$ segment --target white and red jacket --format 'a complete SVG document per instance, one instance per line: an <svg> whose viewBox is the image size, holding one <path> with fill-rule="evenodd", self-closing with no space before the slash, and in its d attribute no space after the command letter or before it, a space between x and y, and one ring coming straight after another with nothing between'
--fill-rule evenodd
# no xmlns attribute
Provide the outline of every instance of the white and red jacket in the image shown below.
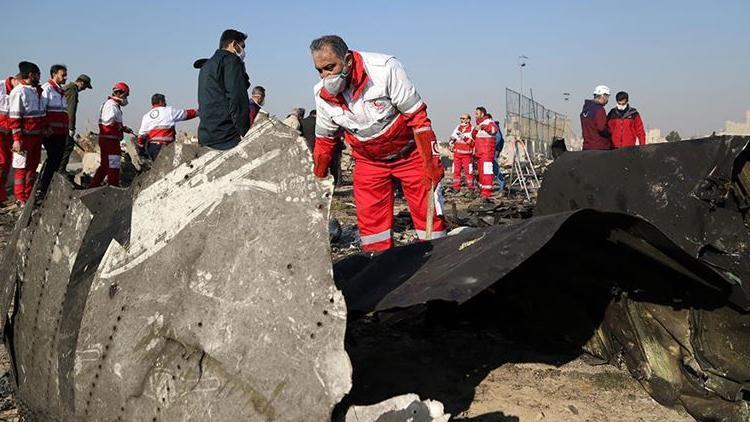
<svg viewBox="0 0 750 422"><path fill-rule="evenodd" d="M99 141L103 140L119 142L123 139L123 114L121 108L120 103L112 97L109 97L102 106L100 111L99 126Z"/></svg>
<svg viewBox="0 0 750 422"><path fill-rule="evenodd" d="M139 132L139 140L144 138L147 142L166 145L174 142L176 138L176 131L175 126L177 122L189 120L198 116L198 111L194 109L180 109L167 106L154 106L151 110L143 116Z"/></svg>
<svg viewBox="0 0 750 422"><path fill-rule="evenodd" d="M425 105L408 76L402 64L394 57L381 54L361 52L353 52L353 64L350 83L344 92L336 96L331 95L325 88L322 79L314 88L317 114L316 123L316 138L314 155L332 154L336 143L336 135L341 127L345 130L345 141L350 144L355 158L376 161L391 161L407 155L415 148L414 130L431 127Z"/></svg>
<svg viewBox="0 0 750 422"><path fill-rule="evenodd" d="M472 136L475 141L482 139L485 140L491 140L494 146L495 141L495 137L499 130L499 128L495 122L491 119L489 117L485 116L482 120L478 121L472 132Z"/></svg>
<svg viewBox="0 0 750 422"><path fill-rule="evenodd" d="M50 80L43 84L41 94L43 105L46 111L48 124L54 135L68 136L68 130L69 118L67 112L67 103L63 89L53 80Z"/></svg>
<svg viewBox="0 0 750 422"><path fill-rule="evenodd" d="M11 80L12 81L13 77L7 77L0 86L0 134L10 134L9 119L9 95L13 88Z"/></svg>
<svg viewBox="0 0 750 422"><path fill-rule="evenodd" d="M47 128L46 114L41 97L41 89L38 87L34 87L22 83L13 88L9 95L9 111L8 126L11 130L13 141L31 140L36 138L41 139L43 133Z"/></svg>
<svg viewBox="0 0 750 422"><path fill-rule="evenodd" d="M468 123L466 124L459 124L454 130L450 138L450 144L452 145L454 154L469 155L473 154L474 150L474 141L472 137L472 125Z"/></svg>

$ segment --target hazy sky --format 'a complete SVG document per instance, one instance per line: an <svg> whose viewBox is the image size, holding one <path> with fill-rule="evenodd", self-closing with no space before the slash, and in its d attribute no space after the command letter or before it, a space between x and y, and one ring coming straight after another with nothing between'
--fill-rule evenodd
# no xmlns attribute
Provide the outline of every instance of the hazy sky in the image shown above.
<svg viewBox="0 0 750 422"><path fill-rule="evenodd" d="M677 129L684 137L709 133L723 128L725 120L744 120L744 111L750 107L750 0L682 1L631 0L626 2L578 1L348 1L143 1L111 2L74 0L5 2L0 30L3 45L0 57L0 74L15 74L19 60L34 60L46 74L50 65L60 62L68 65L71 78L82 72L91 75L95 90L82 93L78 128L94 128L99 108L117 79L131 84L131 105L125 109L125 123L136 129L154 91L164 93L172 106L196 107L197 71L191 67L195 58L211 56L223 29L234 28L249 33L247 64L252 83L268 88L267 109L283 118L294 105L310 109L313 104L312 87L318 79L308 52L309 41L320 35L334 33L343 36L352 49L393 54L403 61L427 105L440 139L446 138L461 112L471 112L477 104L486 106L496 117L505 115L505 87L519 87L518 55L529 56L524 73L525 90L532 89L536 100L571 117L576 132L580 132L577 114L596 84L608 84L613 91L626 90L649 128ZM563 91L572 94L568 102L563 100Z"/></svg>

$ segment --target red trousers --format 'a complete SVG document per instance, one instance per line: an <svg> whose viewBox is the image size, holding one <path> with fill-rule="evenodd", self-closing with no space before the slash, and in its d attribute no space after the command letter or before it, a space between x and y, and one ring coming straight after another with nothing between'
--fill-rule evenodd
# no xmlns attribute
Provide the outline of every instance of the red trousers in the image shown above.
<svg viewBox="0 0 750 422"><path fill-rule="evenodd" d="M354 181L354 198L362 248L366 251L377 251L389 249L393 246L392 235L394 194L394 179L399 179L408 205L414 226L420 239L425 239L428 192L430 188L423 183L422 161L418 153L415 149L406 157L388 162L373 161L360 158L356 159L353 177ZM446 235L445 221L436 213L433 217L432 237L435 239ZM438 203L435 207L436 212L441 208Z"/></svg>
<svg viewBox="0 0 750 422"><path fill-rule="evenodd" d="M99 139L98 143L100 148L101 160L100 165L97 169L90 183L89 188L101 186L106 175L108 185L113 186L119 186L120 164L121 158L120 141L105 139Z"/></svg>
<svg viewBox="0 0 750 422"><path fill-rule="evenodd" d="M7 193L6 189L9 171L10 171L12 160L12 154L11 150L12 142L12 137L10 133L4 133L0 132L0 202L7 200Z"/></svg>
<svg viewBox="0 0 750 422"><path fill-rule="evenodd" d="M459 190L461 186L461 174L465 173L466 185L470 190L474 189L473 168L473 154L462 154L454 153L453 172L453 182L452 186L455 190Z"/></svg>
<svg viewBox="0 0 750 422"><path fill-rule="evenodd" d="M478 181L481 197L490 197L492 193L494 178L493 167L495 143L495 139L481 137L476 139L475 148L475 153L477 157L478 175Z"/></svg>
<svg viewBox="0 0 750 422"><path fill-rule="evenodd" d="M17 201L24 203L28 201L33 195L34 184L36 180L37 172L37 168L40 162L42 141L41 137L37 136L25 136L21 143L21 155L24 157L15 165L14 186L14 195Z"/></svg>

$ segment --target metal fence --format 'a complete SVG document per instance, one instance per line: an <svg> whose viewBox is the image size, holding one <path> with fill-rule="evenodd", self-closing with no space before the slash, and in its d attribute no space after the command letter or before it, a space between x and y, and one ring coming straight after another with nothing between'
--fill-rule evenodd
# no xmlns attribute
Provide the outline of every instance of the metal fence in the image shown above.
<svg viewBox="0 0 750 422"><path fill-rule="evenodd" d="M541 104L513 90L506 88L506 109L505 136L509 139L518 139L525 140L531 157L543 156L544 157L551 157L550 146L554 137L564 137L566 128L569 124L568 117L548 109Z"/></svg>

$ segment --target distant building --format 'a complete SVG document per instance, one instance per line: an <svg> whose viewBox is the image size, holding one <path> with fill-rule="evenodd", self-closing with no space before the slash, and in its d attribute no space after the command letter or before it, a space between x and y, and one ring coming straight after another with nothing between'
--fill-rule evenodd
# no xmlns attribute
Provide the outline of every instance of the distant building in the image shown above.
<svg viewBox="0 0 750 422"><path fill-rule="evenodd" d="M652 144L663 143L667 142L665 138L663 137L660 129L648 129L646 135L646 143L648 144Z"/></svg>
<svg viewBox="0 0 750 422"><path fill-rule="evenodd" d="M725 121L725 129L720 133L726 135L750 135L750 110L746 110L746 118L745 122L741 122Z"/></svg>

